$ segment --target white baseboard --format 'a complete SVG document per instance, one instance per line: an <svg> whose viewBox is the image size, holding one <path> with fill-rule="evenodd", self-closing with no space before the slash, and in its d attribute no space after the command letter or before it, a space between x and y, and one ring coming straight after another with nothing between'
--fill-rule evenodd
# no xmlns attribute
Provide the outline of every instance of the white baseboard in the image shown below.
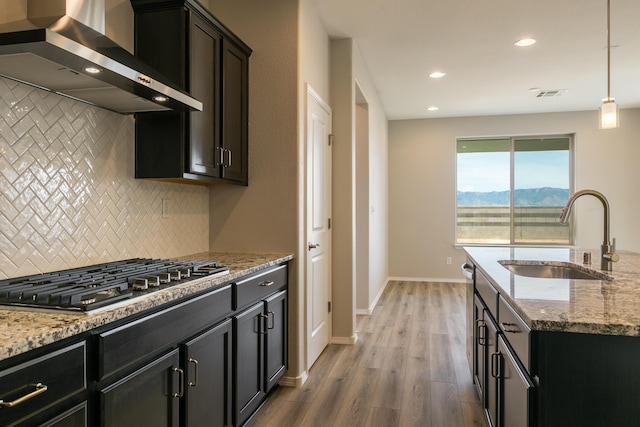
<svg viewBox="0 0 640 427"><path fill-rule="evenodd" d="M304 371L302 374L296 377L283 376L279 381L278 384L282 386L290 387L299 388L305 383L308 378L308 372Z"/></svg>
<svg viewBox="0 0 640 427"><path fill-rule="evenodd" d="M333 337L331 338L331 342L332 344L353 345L358 342L358 338L357 331L353 336L349 337Z"/></svg>
<svg viewBox="0 0 640 427"><path fill-rule="evenodd" d="M356 314L359 315L371 315L378 302L382 295L385 289L389 282L389 279L387 279L384 284L380 289L378 293L369 307L370 308L364 309L356 309Z"/></svg>
<svg viewBox="0 0 640 427"><path fill-rule="evenodd" d="M387 281L401 281L424 282L428 282L451 283L466 283L466 279L462 278L457 279L447 278L430 278L408 277L389 277Z"/></svg>

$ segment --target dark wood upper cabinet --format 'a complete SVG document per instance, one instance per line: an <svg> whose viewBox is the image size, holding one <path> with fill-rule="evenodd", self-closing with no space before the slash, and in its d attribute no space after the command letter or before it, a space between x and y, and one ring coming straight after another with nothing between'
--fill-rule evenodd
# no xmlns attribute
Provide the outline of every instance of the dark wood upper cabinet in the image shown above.
<svg viewBox="0 0 640 427"><path fill-rule="evenodd" d="M136 177L196 184L209 184L224 183L248 185L248 65L251 49L194 0L131 0L135 15L135 54L203 103L203 110L186 113L169 112L136 113Z"/></svg>

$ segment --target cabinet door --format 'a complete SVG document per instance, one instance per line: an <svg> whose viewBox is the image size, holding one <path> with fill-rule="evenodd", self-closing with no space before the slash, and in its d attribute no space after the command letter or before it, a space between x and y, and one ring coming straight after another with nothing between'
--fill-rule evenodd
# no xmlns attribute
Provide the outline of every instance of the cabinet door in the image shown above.
<svg viewBox="0 0 640 427"><path fill-rule="evenodd" d="M121 380L99 392L101 421L100 425L104 427L179 426L179 399L184 389L184 378L179 369L179 353L176 349Z"/></svg>
<svg viewBox="0 0 640 427"><path fill-rule="evenodd" d="M532 412L532 401L534 385L527 375L521 370L514 356L509 348L506 344L502 335L498 337L499 368L500 372L499 379L499 390L500 426L505 427L526 427L530 425L530 415Z"/></svg>
<svg viewBox="0 0 640 427"><path fill-rule="evenodd" d="M233 318L233 334L235 361L234 372L234 407L234 425L241 425L247 418L259 405L265 394L262 384L264 376L263 355L263 335L267 326L263 320L264 305L262 301L247 309Z"/></svg>
<svg viewBox="0 0 640 427"><path fill-rule="evenodd" d="M232 180L245 185L248 183L248 56L233 44L224 39L223 43L222 72L222 136L223 160L222 175L224 179Z"/></svg>
<svg viewBox="0 0 640 427"><path fill-rule="evenodd" d="M270 391L284 373L287 367L287 291L285 290L272 295L265 302L265 312L267 324L267 333L265 337L265 392Z"/></svg>
<svg viewBox="0 0 640 427"><path fill-rule="evenodd" d="M497 325L486 309L484 315L486 327L486 344L484 348L485 352L485 357L488 362L488 372L486 375L486 381L484 389L486 396L486 407L485 409L490 426L497 426L498 418L498 392L497 388L498 384L497 379L498 375L497 352L497 342L498 330Z"/></svg>
<svg viewBox="0 0 640 427"><path fill-rule="evenodd" d="M484 306L478 296L474 294L473 303L474 334L473 332L474 342L473 367L473 379L483 408L487 408L486 397L484 391L486 381L487 367L487 352L486 348L487 338L487 328L484 317Z"/></svg>
<svg viewBox="0 0 640 427"><path fill-rule="evenodd" d="M215 177L219 177L221 159L219 147L220 131L220 89L219 85L221 36L205 21L191 11L190 42L190 70L189 87L191 95L203 103L203 110L189 113L190 130L189 143L189 169L192 173Z"/></svg>
<svg viewBox="0 0 640 427"><path fill-rule="evenodd" d="M185 344L185 356L184 360L186 380L185 400L186 412L186 426L231 426L231 394L232 368L231 364L232 350L231 334L232 334L231 320L229 319L207 331Z"/></svg>

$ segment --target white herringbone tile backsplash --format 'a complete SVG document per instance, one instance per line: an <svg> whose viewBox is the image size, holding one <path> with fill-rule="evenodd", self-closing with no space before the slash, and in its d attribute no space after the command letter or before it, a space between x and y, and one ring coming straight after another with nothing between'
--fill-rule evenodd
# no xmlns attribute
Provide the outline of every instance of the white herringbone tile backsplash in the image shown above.
<svg viewBox="0 0 640 427"><path fill-rule="evenodd" d="M209 250L209 193L207 188L134 179L134 117L117 114L0 77L0 279L134 257L173 257ZM163 199L170 199L171 216L163 220L161 213Z"/></svg>

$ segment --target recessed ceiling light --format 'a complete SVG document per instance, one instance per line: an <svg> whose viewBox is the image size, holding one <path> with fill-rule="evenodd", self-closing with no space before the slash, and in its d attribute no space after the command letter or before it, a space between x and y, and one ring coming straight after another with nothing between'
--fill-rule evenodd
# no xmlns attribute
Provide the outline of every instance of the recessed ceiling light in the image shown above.
<svg viewBox="0 0 640 427"><path fill-rule="evenodd" d="M435 106L431 106L426 109L429 111L438 111L439 109L439 107Z"/></svg>
<svg viewBox="0 0 640 427"><path fill-rule="evenodd" d="M437 71L430 73L429 76L431 78L437 79L438 78L444 77L446 74L445 72Z"/></svg>
<svg viewBox="0 0 640 427"><path fill-rule="evenodd" d="M102 71L100 68L94 67L86 67L82 69L84 70L84 71L91 74L97 74L101 72Z"/></svg>
<svg viewBox="0 0 640 427"><path fill-rule="evenodd" d="M155 96L152 99L157 102L165 102L169 99L167 97L159 95Z"/></svg>
<svg viewBox="0 0 640 427"><path fill-rule="evenodd" d="M532 45L536 43L536 40L531 38L524 38L515 42L515 45L519 47L524 47Z"/></svg>

